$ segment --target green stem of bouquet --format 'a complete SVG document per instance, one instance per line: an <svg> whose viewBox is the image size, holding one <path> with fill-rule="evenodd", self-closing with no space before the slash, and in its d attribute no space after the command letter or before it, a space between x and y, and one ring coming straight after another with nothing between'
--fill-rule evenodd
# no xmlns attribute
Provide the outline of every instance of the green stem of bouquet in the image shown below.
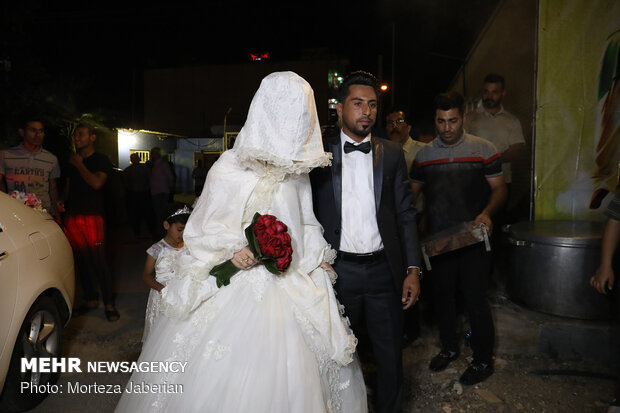
<svg viewBox="0 0 620 413"><path fill-rule="evenodd" d="M239 271L241 271L229 260L212 268L209 274L216 278L216 283L218 288L229 285L231 277Z"/></svg>

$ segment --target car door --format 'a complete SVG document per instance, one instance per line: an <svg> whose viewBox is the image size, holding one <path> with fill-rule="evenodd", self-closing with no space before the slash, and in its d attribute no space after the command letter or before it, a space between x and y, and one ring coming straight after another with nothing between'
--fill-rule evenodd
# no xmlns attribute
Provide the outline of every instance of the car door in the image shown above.
<svg viewBox="0 0 620 413"><path fill-rule="evenodd" d="M0 358L4 357L7 348L7 335L11 325L13 317L15 303L17 294L16 293L19 268L19 261L16 247L9 233L7 233L6 228L3 224L3 214L0 212Z"/></svg>

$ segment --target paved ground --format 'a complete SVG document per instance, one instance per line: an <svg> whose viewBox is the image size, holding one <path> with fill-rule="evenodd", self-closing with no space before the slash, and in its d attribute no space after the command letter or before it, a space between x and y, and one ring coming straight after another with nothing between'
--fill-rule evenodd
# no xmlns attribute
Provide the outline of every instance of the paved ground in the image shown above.
<svg viewBox="0 0 620 413"><path fill-rule="evenodd" d="M492 306L497 328L496 373L484 383L464 388L457 383L459 375L466 367L470 350L465 347L459 360L442 373L431 373L427 368L430 358L439 351L436 331L432 323L424 323L421 337L404 351L405 381L404 397L404 412L604 412L613 394L613 383L609 378L612 372L608 362L595 351L585 358L582 351L565 352L557 351L553 359L541 344L542 332L550 326L566 326L572 329L583 327L583 323L544 315L527 310L494 293L492 299ZM89 361L134 361L139 356L144 312L148 291L140 279L145 249L151 244L148 239L134 240L126 228L119 228L112 232L113 247L110 252L118 296L117 302L121 317L118 322L110 323L106 321L102 310L72 319L66 328L64 354L71 357L80 357L83 366ZM105 391L98 393L92 388L86 393L67 394L68 385L104 384L124 386L130 374L111 374L82 372L61 375L58 383L65 392L61 394L52 394L32 412L60 412L67 413L96 412L104 413L113 411L120 395ZM590 323L599 332L608 331L609 323ZM364 366L366 371L371 371L373 366Z"/></svg>

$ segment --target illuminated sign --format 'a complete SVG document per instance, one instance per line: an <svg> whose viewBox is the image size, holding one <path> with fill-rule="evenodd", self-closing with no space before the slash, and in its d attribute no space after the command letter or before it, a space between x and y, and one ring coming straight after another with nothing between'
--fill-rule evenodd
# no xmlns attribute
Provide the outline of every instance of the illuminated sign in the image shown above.
<svg viewBox="0 0 620 413"><path fill-rule="evenodd" d="M252 61L258 61L267 60L269 57L269 53L260 53L256 54L250 53L250 58L251 56Z"/></svg>

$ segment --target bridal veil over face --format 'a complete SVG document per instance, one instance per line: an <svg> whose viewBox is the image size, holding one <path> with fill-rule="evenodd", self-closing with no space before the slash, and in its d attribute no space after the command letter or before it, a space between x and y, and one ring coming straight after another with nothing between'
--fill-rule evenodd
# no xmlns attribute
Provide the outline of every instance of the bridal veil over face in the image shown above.
<svg viewBox="0 0 620 413"><path fill-rule="evenodd" d="M233 253L247 244L243 231L247 222L243 216L251 193L259 193L257 185L275 190L286 175L300 178L314 168L329 165L331 153L324 153L313 91L308 82L291 71L272 73L263 79L251 102L246 122L236 139L234 148L224 152L209 172L203 191L186 226L184 235L185 243L192 255L202 261L208 269L197 272L195 278L208 277L209 269L232 257ZM313 214L309 211L312 221L318 226ZM310 190L307 175L303 181L308 181L306 190ZM259 210L250 210L251 216ZM267 213L268 209L259 212Z"/></svg>
<svg viewBox="0 0 620 413"><path fill-rule="evenodd" d="M291 173L307 173L313 168L329 165L331 154L323 152L320 127L312 87L302 78L291 71L272 73L264 78L251 103L246 122L236 139L234 150L241 161L264 161Z"/></svg>

